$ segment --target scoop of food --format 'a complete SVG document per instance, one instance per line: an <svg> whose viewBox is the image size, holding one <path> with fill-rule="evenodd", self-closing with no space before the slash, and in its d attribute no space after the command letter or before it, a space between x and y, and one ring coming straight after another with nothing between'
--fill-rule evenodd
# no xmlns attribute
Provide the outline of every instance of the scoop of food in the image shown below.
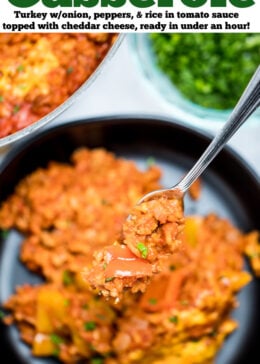
<svg viewBox="0 0 260 364"><path fill-rule="evenodd" d="M184 225L183 208L182 198L172 198L170 199L166 196L161 196L160 198L142 202L134 207L130 215L123 225L122 232L122 239L114 244L94 253L94 259L92 268L84 271L84 277L89 283L92 288L96 289L105 296L109 296L120 298L124 290L129 289L133 292L144 291L152 276L161 271L165 259L180 247L182 234Z"/></svg>

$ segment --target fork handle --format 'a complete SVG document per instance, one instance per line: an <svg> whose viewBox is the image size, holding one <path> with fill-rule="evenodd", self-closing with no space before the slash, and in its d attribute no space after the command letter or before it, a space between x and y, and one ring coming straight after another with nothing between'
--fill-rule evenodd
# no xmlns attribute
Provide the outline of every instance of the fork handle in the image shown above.
<svg viewBox="0 0 260 364"><path fill-rule="evenodd" d="M210 163L222 149L228 141L244 123L249 117L258 107L260 104L260 65L258 67L248 84L246 88L225 124L218 134L214 138L205 151L193 167L177 185L171 188L178 187L184 194L192 184L203 172Z"/></svg>

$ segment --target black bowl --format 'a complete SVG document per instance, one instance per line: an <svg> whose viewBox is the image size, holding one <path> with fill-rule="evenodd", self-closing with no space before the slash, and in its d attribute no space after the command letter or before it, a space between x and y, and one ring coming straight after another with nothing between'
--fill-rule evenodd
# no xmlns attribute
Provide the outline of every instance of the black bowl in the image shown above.
<svg viewBox="0 0 260 364"><path fill-rule="evenodd" d="M210 137L185 126L180 125L172 120L159 117L141 116L112 116L85 120L73 121L64 125L51 128L29 138L10 151L0 166L0 203L4 200L13 190L20 179L40 166L46 166L49 160L68 161L70 154L77 148L81 146L93 147L103 147L114 152L119 156L134 159L141 168L145 166L149 157L153 157L163 170L162 184L169 187L178 182L183 174L188 171L210 143ZM203 215L212 212L229 219L244 232L260 229L259 210L260 203L259 198L260 194L258 178L243 160L227 146L210 165L202 176L203 189L201 198L197 203L185 196L185 210L187 214L194 213ZM217 358L217 364L251 364L260 362L260 347L258 343L258 330L260 326L260 281L254 280L238 294L238 298L241 306L232 313L239 322L239 329L227 339ZM40 278L29 272L19 261L19 248L22 238L18 233L12 232L0 243L0 302L5 301L14 290L15 286L27 282L39 282ZM8 364L25 364L55 363L55 359L36 359L31 356L29 348L19 340L18 332L15 327L7 327L0 325L0 350Z"/></svg>

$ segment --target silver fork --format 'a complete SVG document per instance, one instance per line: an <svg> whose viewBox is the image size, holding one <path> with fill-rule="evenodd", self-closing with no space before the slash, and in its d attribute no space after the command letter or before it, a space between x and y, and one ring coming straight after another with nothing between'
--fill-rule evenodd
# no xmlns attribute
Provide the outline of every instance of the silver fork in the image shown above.
<svg viewBox="0 0 260 364"><path fill-rule="evenodd" d="M153 199L156 199L163 196L170 198L183 198L185 193L195 181L204 171L211 162L218 154L230 139L258 107L260 104L260 67L259 65L255 72L237 103L230 116L218 134L217 134L199 159L191 169L177 184L172 187L153 191L145 195L139 200L137 204Z"/></svg>

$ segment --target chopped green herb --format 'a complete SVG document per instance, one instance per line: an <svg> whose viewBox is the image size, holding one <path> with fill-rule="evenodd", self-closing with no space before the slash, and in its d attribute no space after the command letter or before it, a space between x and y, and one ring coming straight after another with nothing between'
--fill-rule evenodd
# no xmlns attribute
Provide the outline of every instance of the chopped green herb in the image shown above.
<svg viewBox="0 0 260 364"><path fill-rule="evenodd" d="M173 317L172 315L169 319L170 322L173 323L177 324L178 322L178 318L175 314Z"/></svg>
<svg viewBox="0 0 260 364"><path fill-rule="evenodd" d="M107 283L113 281L115 277L108 277L105 279L105 283Z"/></svg>
<svg viewBox="0 0 260 364"><path fill-rule="evenodd" d="M13 113L15 114L20 110L20 106L19 105L15 105L13 108Z"/></svg>
<svg viewBox="0 0 260 364"><path fill-rule="evenodd" d="M94 343L88 342L90 343L87 343L88 346L91 351L96 351L96 347L92 344Z"/></svg>
<svg viewBox="0 0 260 364"><path fill-rule="evenodd" d="M18 85L19 89L24 90L27 88L27 85L23 84L19 84L21 85Z"/></svg>
<svg viewBox="0 0 260 364"><path fill-rule="evenodd" d="M159 68L185 97L195 103L204 107L222 110L228 109L232 109L242 93L249 80L255 71L259 64L260 34L256 33L181 33L150 33L151 44L155 55L155 60Z"/></svg>
<svg viewBox="0 0 260 364"><path fill-rule="evenodd" d="M71 74L74 70L74 68L72 67L68 67L67 70L67 74Z"/></svg>
<svg viewBox="0 0 260 364"><path fill-rule="evenodd" d="M107 267L107 263L104 263L103 266L104 271Z"/></svg>
<svg viewBox="0 0 260 364"><path fill-rule="evenodd" d="M5 317L5 313L1 310L0 311L0 320L1 320Z"/></svg>
<svg viewBox="0 0 260 364"><path fill-rule="evenodd" d="M157 304L157 299L155 298L150 298L149 300L149 304L153 305Z"/></svg>
<svg viewBox="0 0 260 364"><path fill-rule="evenodd" d="M64 341L62 337L54 333L52 334L50 334L50 338L52 343L59 346L59 345L63 343Z"/></svg>
<svg viewBox="0 0 260 364"><path fill-rule="evenodd" d="M18 72L23 72L25 68L24 65L23 66L22 64L18 66L17 69Z"/></svg>
<svg viewBox="0 0 260 364"><path fill-rule="evenodd" d="M56 348L52 351L52 355L55 357L59 357L60 351L60 350L58 347Z"/></svg>
<svg viewBox="0 0 260 364"><path fill-rule="evenodd" d="M148 249L145 244L144 244L140 242L138 243L137 244L137 248L138 250L141 254L142 258L146 259L148 255Z"/></svg>
<svg viewBox="0 0 260 364"><path fill-rule="evenodd" d="M96 329L96 323L93 321L89 321L84 323L84 327L86 331L92 331Z"/></svg>
<svg viewBox="0 0 260 364"><path fill-rule="evenodd" d="M70 305L70 300L69 299L65 299L64 302L64 306L66 307Z"/></svg>
<svg viewBox="0 0 260 364"><path fill-rule="evenodd" d="M0 230L0 238L5 239L7 238L9 231L7 230Z"/></svg>
<svg viewBox="0 0 260 364"><path fill-rule="evenodd" d="M0 96L0 102L3 102L4 100L4 98L1 94Z"/></svg>
<svg viewBox="0 0 260 364"><path fill-rule="evenodd" d="M171 271L174 271L176 268L177 267L173 264L172 263L169 267L170 272Z"/></svg>
<svg viewBox="0 0 260 364"><path fill-rule="evenodd" d="M104 359L100 357L95 357L97 358L93 358L90 360L90 364L103 364L104 363Z"/></svg>
<svg viewBox="0 0 260 364"><path fill-rule="evenodd" d="M148 167L149 167L155 164L155 158L153 157L148 157L146 163Z"/></svg>
<svg viewBox="0 0 260 364"><path fill-rule="evenodd" d="M85 302L82 306L83 309L87 310L89 307L90 306L86 303Z"/></svg>
<svg viewBox="0 0 260 364"><path fill-rule="evenodd" d="M63 272L62 281L65 286L66 286L70 285L74 283L74 277L72 273L70 271L66 270L64 271Z"/></svg>
<svg viewBox="0 0 260 364"><path fill-rule="evenodd" d="M52 351L52 355L56 357L58 357L60 353L60 347L58 346L64 342L63 338L58 335L54 333L52 334L50 334L50 339L51 341L55 346L54 350Z"/></svg>

